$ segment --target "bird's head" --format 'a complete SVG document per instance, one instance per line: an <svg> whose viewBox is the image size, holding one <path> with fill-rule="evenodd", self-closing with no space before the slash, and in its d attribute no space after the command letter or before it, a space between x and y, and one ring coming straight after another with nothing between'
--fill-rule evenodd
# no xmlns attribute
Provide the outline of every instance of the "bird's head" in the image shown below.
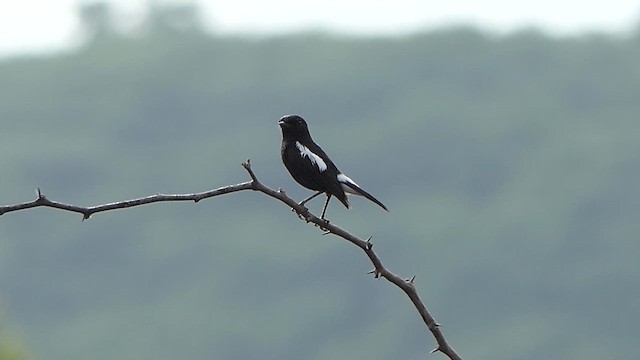
<svg viewBox="0 0 640 360"><path fill-rule="evenodd" d="M278 123L282 131L283 137L294 140L310 137L309 131L306 123L304 119L297 115L285 115L280 119Z"/></svg>

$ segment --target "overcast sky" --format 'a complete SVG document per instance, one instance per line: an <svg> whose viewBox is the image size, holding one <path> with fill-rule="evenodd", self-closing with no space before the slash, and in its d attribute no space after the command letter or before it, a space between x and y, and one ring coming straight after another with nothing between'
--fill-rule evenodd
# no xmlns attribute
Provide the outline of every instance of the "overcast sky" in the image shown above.
<svg viewBox="0 0 640 360"><path fill-rule="evenodd" d="M361 34L398 34L450 24L470 23L501 32L529 26L536 26L548 32L563 35L571 35L586 31L601 31L621 33L634 27L640 18L640 2L629 0L588 1L578 0L382 0L194 0L204 11L205 19L210 27L221 33L279 33L310 28ZM89 2L85 0L0 0L0 56L54 50L70 46L78 36L78 25L75 13L78 4ZM110 2L127 14L139 14L147 3L154 0L114 0Z"/></svg>

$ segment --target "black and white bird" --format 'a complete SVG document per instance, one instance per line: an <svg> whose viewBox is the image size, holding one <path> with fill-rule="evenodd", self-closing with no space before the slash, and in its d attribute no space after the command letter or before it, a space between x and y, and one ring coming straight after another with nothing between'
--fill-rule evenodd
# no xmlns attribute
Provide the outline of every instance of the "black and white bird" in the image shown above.
<svg viewBox="0 0 640 360"><path fill-rule="evenodd" d="M297 115L285 115L278 121L283 137L281 148L282 161L294 179L301 185L317 192L299 204L302 205L324 192L327 197L321 216L323 220L331 196L338 198L346 208L350 208L346 193L363 196L388 211L387 207L374 197L363 189L350 178L341 172L322 149L312 140L307 124L303 118Z"/></svg>

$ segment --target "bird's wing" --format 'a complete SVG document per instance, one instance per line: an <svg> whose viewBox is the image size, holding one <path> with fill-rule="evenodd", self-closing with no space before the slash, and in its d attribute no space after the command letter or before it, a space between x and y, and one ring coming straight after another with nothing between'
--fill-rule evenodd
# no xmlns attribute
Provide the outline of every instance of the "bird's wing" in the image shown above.
<svg viewBox="0 0 640 360"><path fill-rule="evenodd" d="M336 177L340 172L324 151L314 143L309 144L309 148L297 141L288 146L282 155L288 157L284 163L289 169L294 179L304 186L311 189L328 193L336 197L348 208L349 204L344 190Z"/></svg>

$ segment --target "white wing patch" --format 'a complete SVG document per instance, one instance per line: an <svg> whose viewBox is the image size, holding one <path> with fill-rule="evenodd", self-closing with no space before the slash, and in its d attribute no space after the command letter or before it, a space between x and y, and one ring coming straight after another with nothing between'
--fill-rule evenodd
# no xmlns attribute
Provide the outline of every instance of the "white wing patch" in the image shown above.
<svg viewBox="0 0 640 360"><path fill-rule="evenodd" d="M358 186L352 179L345 175L341 173L337 175L337 180L340 182L343 189L346 193L348 193L356 195L362 195L359 193L350 186L346 184L351 184L357 188L359 188L359 184Z"/></svg>
<svg viewBox="0 0 640 360"><path fill-rule="evenodd" d="M320 172L323 172L328 169L326 164L322 158L300 143L300 142L296 141L296 146L300 152L301 157L308 157L312 164L315 164L318 168Z"/></svg>

